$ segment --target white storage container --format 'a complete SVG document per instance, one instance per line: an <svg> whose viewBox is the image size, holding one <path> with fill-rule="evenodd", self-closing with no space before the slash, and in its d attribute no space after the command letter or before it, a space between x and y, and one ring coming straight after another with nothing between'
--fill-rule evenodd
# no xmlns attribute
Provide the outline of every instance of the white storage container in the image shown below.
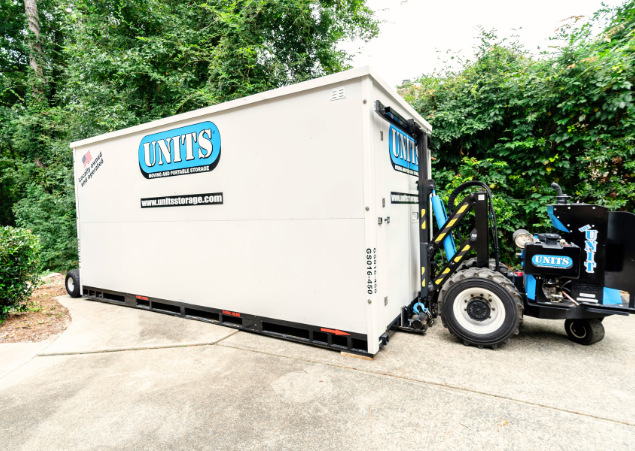
<svg viewBox="0 0 635 451"><path fill-rule="evenodd" d="M246 329L359 354L376 354L383 334L400 315L401 309L416 297L420 282L418 255L417 181L414 143L373 112L376 99L431 132L431 126L368 67L332 75L73 143L82 294L89 298L221 322Z"/></svg>

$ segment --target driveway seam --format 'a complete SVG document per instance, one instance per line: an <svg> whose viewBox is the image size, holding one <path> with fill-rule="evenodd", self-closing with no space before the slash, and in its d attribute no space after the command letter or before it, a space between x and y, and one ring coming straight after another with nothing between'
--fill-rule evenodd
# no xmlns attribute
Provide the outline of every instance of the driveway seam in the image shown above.
<svg viewBox="0 0 635 451"><path fill-rule="evenodd" d="M35 355L35 357L51 357L58 356L79 355L98 354L102 353L121 352L146 350L178 348L185 347L190 347L211 346L234 335L239 331L237 330L213 342L193 343L175 344L169 345L147 346L108 349L89 351L66 352L44 353Z"/></svg>
<svg viewBox="0 0 635 451"><path fill-rule="evenodd" d="M216 341L215 344L217 344L231 337L241 331L239 330L235 330L235 331L228 335Z"/></svg>
<svg viewBox="0 0 635 451"><path fill-rule="evenodd" d="M465 392L509 401L546 409L558 412L562 412L594 419L635 427L635 424L599 416L556 407L538 403L480 391L472 389L435 382L421 380L401 375L394 374L381 371L374 371L330 363L298 357L291 357L278 354L224 344L218 344L218 346L279 357L311 363L321 364L337 368L362 372L369 374L384 376L392 378L407 380L413 382L461 392Z"/></svg>
<svg viewBox="0 0 635 451"><path fill-rule="evenodd" d="M36 355L36 357L49 357L62 356L83 355L107 353L135 351L159 349L165 349L187 347L191 347L210 346L215 344L217 342L211 342L207 343L197 343L173 345L158 346L138 347L124 348L110 349L91 351L65 352L41 354Z"/></svg>

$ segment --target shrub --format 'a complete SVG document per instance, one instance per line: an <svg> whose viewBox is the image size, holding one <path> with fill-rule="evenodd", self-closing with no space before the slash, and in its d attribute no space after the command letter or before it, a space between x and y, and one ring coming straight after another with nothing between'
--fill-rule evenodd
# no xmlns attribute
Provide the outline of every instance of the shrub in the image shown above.
<svg viewBox="0 0 635 451"><path fill-rule="evenodd" d="M23 310L33 291L40 281L38 276L40 245L38 237L29 230L7 227L0 228L0 323L3 322L9 312Z"/></svg>

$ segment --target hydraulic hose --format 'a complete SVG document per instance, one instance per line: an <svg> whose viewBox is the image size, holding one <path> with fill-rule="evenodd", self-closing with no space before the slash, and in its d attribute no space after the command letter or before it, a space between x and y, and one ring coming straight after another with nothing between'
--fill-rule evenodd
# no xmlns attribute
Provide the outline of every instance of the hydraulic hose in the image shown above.
<svg viewBox="0 0 635 451"><path fill-rule="evenodd" d="M454 204L455 200L459 193L463 191L467 188L473 186L478 186L485 187L489 194L489 187L482 182L478 181L469 181L462 184L458 187L450 194L448 202L448 207L453 214L454 210Z"/></svg>
<svg viewBox="0 0 635 451"><path fill-rule="evenodd" d="M452 216L454 209L454 203L459 193L472 186L478 186L484 188L488 194L490 210L493 220L493 236L495 260L495 270L498 271L499 267L499 255L498 236L496 215L493 206L493 198L489 187L484 183L480 181L469 181L462 184L454 190L450 195L448 203L448 207L451 212L449 216Z"/></svg>

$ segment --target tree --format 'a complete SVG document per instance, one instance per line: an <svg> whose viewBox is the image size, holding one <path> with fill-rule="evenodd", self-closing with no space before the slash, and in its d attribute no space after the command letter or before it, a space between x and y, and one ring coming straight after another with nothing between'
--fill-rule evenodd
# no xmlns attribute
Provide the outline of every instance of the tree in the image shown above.
<svg viewBox="0 0 635 451"><path fill-rule="evenodd" d="M334 1L330 0L237 0L230 2L223 0L161 0L97 0L75 3L67 21L68 82L65 96L82 120L77 131L84 136L112 130L237 98L346 69L351 56L338 49L337 44L344 39L359 37L368 40L378 33L377 23L363 0Z"/></svg>
<svg viewBox="0 0 635 451"><path fill-rule="evenodd" d="M54 104L59 81L61 35L58 11L53 0L39 0L37 5L27 0L26 4L18 0L0 0L0 10L3 19L0 23L0 95L0 225L15 225L15 219L12 209L14 204L25 195L26 183L42 172L48 156L47 148L50 141L50 124L46 112ZM31 21L27 21L26 9L30 10ZM44 20L37 19L41 13Z"/></svg>
<svg viewBox="0 0 635 451"><path fill-rule="evenodd" d="M24 0L25 12L30 33L30 38L28 42L30 53L30 66L33 71L36 82L33 87L36 91L37 95L43 95L42 87L45 83L43 75L42 62L42 46L40 40L40 23L36 0Z"/></svg>

